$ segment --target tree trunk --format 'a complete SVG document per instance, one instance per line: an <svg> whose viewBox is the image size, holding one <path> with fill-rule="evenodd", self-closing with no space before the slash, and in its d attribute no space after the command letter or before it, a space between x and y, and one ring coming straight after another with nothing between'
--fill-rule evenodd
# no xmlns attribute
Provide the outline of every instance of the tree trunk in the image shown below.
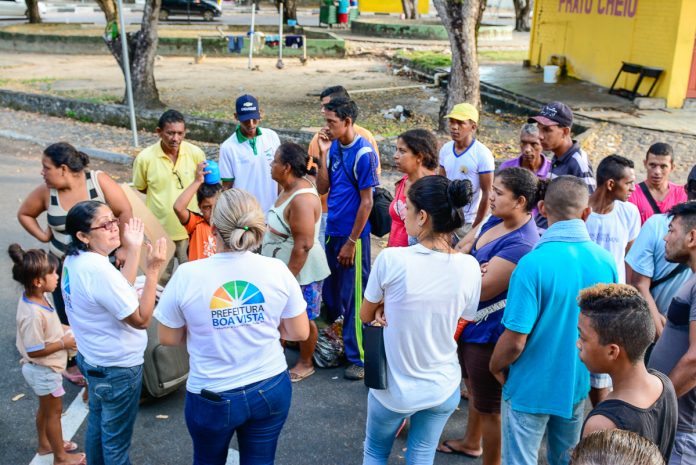
<svg viewBox="0 0 696 465"><path fill-rule="evenodd" d="M154 63L158 42L158 36L157 32L159 11L161 6L161 0L146 0L140 29L136 32L126 34L130 66L131 81L133 90L134 105L139 108L160 108L164 106L160 100L154 76ZM106 34L105 41L107 46L123 71L124 69L120 34L115 37ZM127 102L127 92L124 96L124 102ZM113 4L113 0L105 0L105 1Z"/></svg>
<svg viewBox="0 0 696 465"><path fill-rule="evenodd" d="M38 4L38 0L25 0L25 2L27 9L29 23L36 24L41 23L42 21L39 10Z"/></svg>
<svg viewBox="0 0 696 465"><path fill-rule="evenodd" d="M532 0L513 0L515 11L516 20L515 21L515 31L530 31L530 21L529 16L532 4Z"/></svg>
<svg viewBox="0 0 696 465"><path fill-rule="evenodd" d="M114 0L96 0L98 5L103 12L105 16L107 24L113 21L118 21L116 4Z"/></svg>
<svg viewBox="0 0 696 465"><path fill-rule="evenodd" d="M283 18L285 25L289 19L297 20L297 0L283 0ZM280 10L280 1L276 0L276 7L279 12Z"/></svg>
<svg viewBox="0 0 696 465"><path fill-rule="evenodd" d="M416 6L414 0L401 0L403 10L405 19L410 20L416 19L417 15Z"/></svg>
<svg viewBox="0 0 696 465"><path fill-rule="evenodd" d="M434 0L434 4L446 30L447 30L452 52L452 64L446 93L446 97L441 106L439 114L439 130L446 131L447 123L443 118L455 104L467 102L477 107L480 107L479 72L476 47L476 27L477 19L482 11L480 5L483 0Z"/></svg>

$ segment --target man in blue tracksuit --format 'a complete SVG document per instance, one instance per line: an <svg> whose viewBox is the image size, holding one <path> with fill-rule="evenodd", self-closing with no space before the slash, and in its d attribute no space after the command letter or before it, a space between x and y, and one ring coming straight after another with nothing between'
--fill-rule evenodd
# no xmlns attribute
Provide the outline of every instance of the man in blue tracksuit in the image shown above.
<svg viewBox="0 0 696 465"><path fill-rule="evenodd" d="M321 165L317 177L317 187L320 194L328 193L328 214L326 232L326 252L331 274L324 282L323 291L324 302L331 317L344 316L343 336L345 353L349 363L344 375L348 379L355 380L364 379L361 323L358 316L364 289L370 272L370 227L368 220L373 204L373 187L379 184L377 173L377 155L369 142L356 133L353 125L358 113L356 104L347 98L337 98L325 105L325 126L319 134L319 142Z"/></svg>

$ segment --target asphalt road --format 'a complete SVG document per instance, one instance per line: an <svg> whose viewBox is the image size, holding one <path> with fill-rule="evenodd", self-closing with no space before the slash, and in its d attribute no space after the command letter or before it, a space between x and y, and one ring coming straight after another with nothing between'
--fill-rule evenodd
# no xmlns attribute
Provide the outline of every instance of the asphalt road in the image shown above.
<svg viewBox="0 0 696 465"><path fill-rule="evenodd" d="M5 367L4 375L0 377L0 465L20 465L30 463L36 450L34 423L37 400L24 381L18 364L19 356L15 346L15 319L16 303L21 290L11 278L11 262L5 251L10 243L18 242L25 247L36 247L40 245L23 230L15 218L17 208L25 196L42 181L39 174L42 146L0 138L0 206L4 219L0 224L0 279L0 365ZM280 437L276 463L280 465L316 464L321 465L356 465L361 463L366 413L367 390L362 383L343 380L342 369L317 370L315 375L293 386L293 399L289 418ZM133 463L145 465L182 465L191 463L191 442L183 419L184 388L169 396L142 406L136 422L132 450ZM466 402L462 401L461 410L455 412L445 428L444 438L455 437L464 431ZM129 169L120 165L94 162L93 167L118 175L123 179L129 178ZM480 463L463 457L437 454L435 461L437 465ZM390 464L404 464L405 439L399 438L395 443ZM66 382L65 408L75 399L79 389ZM86 427L83 422L73 439L82 446ZM298 354L289 349L286 354L291 362ZM26 394L22 399L11 401L18 394ZM158 419L157 415L167 415L167 419Z"/></svg>

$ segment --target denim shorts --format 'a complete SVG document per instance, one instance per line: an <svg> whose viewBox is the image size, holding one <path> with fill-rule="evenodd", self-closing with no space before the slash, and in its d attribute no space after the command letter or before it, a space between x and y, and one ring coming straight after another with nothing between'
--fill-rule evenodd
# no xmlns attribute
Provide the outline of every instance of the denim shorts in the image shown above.
<svg viewBox="0 0 696 465"><path fill-rule="evenodd" d="M612 388L612 381L610 375L604 373L600 374L590 373L590 384L592 388L600 389L607 388Z"/></svg>
<svg viewBox="0 0 696 465"><path fill-rule="evenodd" d="M62 375L47 367L30 363L24 363L22 366L22 374L29 385L37 396L45 396L50 394L54 397L62 397L65 393L62 382Z"/></svg>

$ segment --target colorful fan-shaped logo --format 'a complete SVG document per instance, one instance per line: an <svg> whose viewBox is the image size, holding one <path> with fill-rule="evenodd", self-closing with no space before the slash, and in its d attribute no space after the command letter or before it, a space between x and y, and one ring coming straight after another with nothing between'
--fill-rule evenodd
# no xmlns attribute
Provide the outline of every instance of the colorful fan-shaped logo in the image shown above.
<svg viewBox="0 0 696 465"><path fill-rule="evenodd" d="M253 324L257 324L265 321L263 304L265 300L260 290L254 284L244 281L232 281L223 285L216 290L210 302L210 308L213 327L218 328L222 328Z"/></svg>
<svg viewBox="0 0 696 465"><path fill-rule="evenodd" d="M67 268L63 268L62 281L62 288L65 293L70 294L70 293L69 273Z"/></svg>

